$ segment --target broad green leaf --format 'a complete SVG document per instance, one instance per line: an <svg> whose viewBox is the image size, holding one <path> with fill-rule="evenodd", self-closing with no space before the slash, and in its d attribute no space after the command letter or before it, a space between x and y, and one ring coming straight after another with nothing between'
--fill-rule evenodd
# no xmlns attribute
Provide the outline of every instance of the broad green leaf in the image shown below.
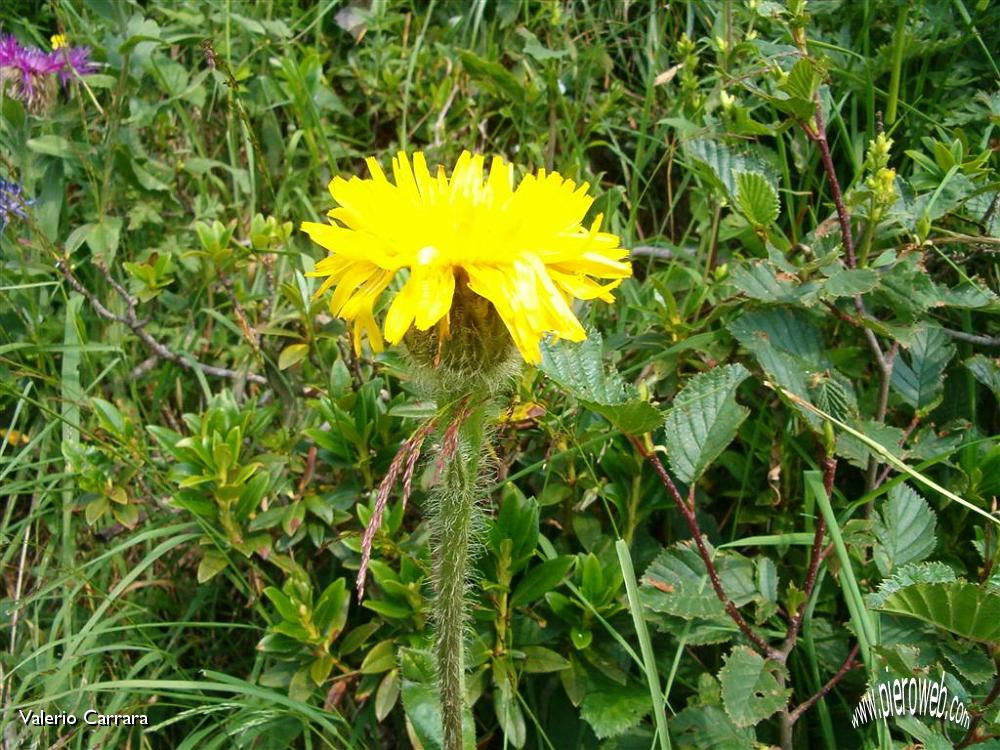
<svg viewBox="0 0 1000 750"><path fill-rule="evenodd" d="M676 396L666 418L665 439L670 464L678 478L687 483L695 482L734 438L740 425L749 414L749 410L736 403L734 396L738 385L750 375L740 363L718 367L693 377Z"/></svg>
<svg viewBox="0 0 1000 750"><path fill-rule="evenodd" d="M515 587L509 601L509 607L515 607L532 603L556 587L564 578L576 560L575 556L567 555L562 555L534 566L526 573Z"/></svg>
<svg viewBox="0 0 1000 750"><path fill-rule="evenodd" d="M945 583L917 583L898 590L884 598L878 609L885 611L917 618L961 637L988 644L1000 641L1000 592L964 580Z"/></svg>
<svg viewBox="0 0 1000 750"><path fill-rule="evenodd" d="M309 348L307 344L297 343L286 346L279 355L278 366L280 370L288 369L301 361L307 356Z"/></svg>
<svg viewBox="0 0 1000 750"><path fill-rule="evenodd" d="M204 553L197 570L197 579L198 583L205 583L217 575L224 570L227 564L227 560L224 555L214 550L207 550Z"/></svg>
<svg viewBox="0 0 1000 750"><path fill-rule="evenodd" d="M950 583L958 580L954 571L948 566L940 562L925 562L918 564L910 564L902 567L881 582L877 591L865 597L867 605L874 609L879 609L888 597L901 590L917 584Z"/></svg>
<svg viewBox="0 0 1000 750"><path fill-rule="evenodd" d="M753 171L738 171L734 174L737 188L736 196L736 203L741 212L752 225L759 228L767 226L777 219L780 211L780 203L777 191L767 178L763 174Z"/></svg>
<svg viewBox="0 0 1000 750"><path fill-rule="evenodd" d="M812 102L819 87L822 79L812 59L807 57L802 57L796 62L783 81L779 84L779 88L790 96L795 98Z"/></svg>
<svg viewBox="0 0 1000 750"><path fill-rule="evenodd" d="M886 576L899 566L923 561L936 547L935 527L937 518L923 497L904 483L890 489L887 500L880 510L874 526L876 541L874 549L874 559L881 573Z"/></svg>
<svg viewBox="0 0 1000 750"><path fill-rule="evenodd" d="M748 312L730 324L729 329L742 346L754 354L762 368L772 379L799 398L810 403L809 384L813 375L828 370L831 365L825 355L822 340L818 329L803 311L784 308L771 308ZM805 418L814 429L819 429L820 420L806 409L799 407Z"/></svg>
<svg viewBox="0 0 1000 750"><path fill-rule="evenodd" d="M350 606L350 597L346 587L346 582L344 578L338 578L329 585L320 596L314 608L313 618L322 635L327 638L335 638L344 627Z"/></svg>
<svg viewBox="0 0 1000 750"><path fill-rule="evenodd" d="M541 646L526 646L520 649L525 654L524 665L524 673L547 673L560 671L568 668L572 665L569 660L552 650Z"/></svg>
<svg viewBox="0 0 1000 750"><path fill-rule="evenodd" d="M675 743L681 748L712 748L712 750L753 750L758 746L755 740L753 729L748 727L740 728L733 721L721 708L713 705L689 706L674 716L670 723L670 731Z"/></svg>
<svg viewBox="0 0 1000 750"><path fill-rule="evenodd" d="M789 688L781 688L772 670L784 668L776 663L768 662L748 647L736 646L727 658L718 676L722 689L722 694L725 710L737 727L746 727L754 725L772 715L786 704L791 693Z"/></svg>
<svg viewBox="0 0 1000 750"><path fill-rule="evenodd" d="M75 145L60 135L49 134L33 138L27 140L26 144L28 149L36 153L64 158L70 158L75 156Z"/></svg>
<svg viewBox="0 0 1000 750"><path fill-rule="evenodd" d="M588 691L582 702L581 714L599 739L617 736L637 725L650 710L650 699L648 691L642 686L609 684Z"/></svg>
<svg viewBox="0 0 1000 750"><path fill-rule="evenodd" d="M894 391L920 415L928 413L940 402L943 392L943 373L955 350L948 334L938 327L922 326L914 334L913 339L908 348L908 358L898 354L893 365L891 383Z"/></svg>
<svg viewBox="0 0 1000 750"><path fill-rule="evenodd" d="M99 259L107 266L112 266L118 249L123 221L120 217L105 216L99 223L93 225L85 239L95 258Z"/></svg>
<svg viewBox="0 0 1000 750"><path fill-rule="evenodd" d="M772 171L763 160L751 153L736 153L722 143L707 139L694 139L685 143L685 154L690 161L704 165L708 172L707 176L735 203L738 193L737 172L755 172L769 179L773 177Z"/></svg>
<svg viewBox="0 0 1000 750"><path fill-rule="evenodd" d="M603 340L599 333L591 332L585 341L578 343L562 341L554 343L545 341L542 346L542 361L540 368L551 380L590 409L603 416L622 432L638 435L651 431L662 423L663 416L655 406L638 398L631 387L627 387L619 374L606 366L603 353Z"/></svg>
<svg viewBox="0 0 1000 750"><path fill-rule="evenodd" d="M972 374L975 379L990 389L997 400L1000 401L1000 362L990 359L981 354L976 354L964 362L965 366Z"/></svg>
<svg viewBox="0 0 1000 750"><path fill-rule="evenodd" d="M947 660L961 675L964 680L974 685L979 685L996 677L996 666L992 659L988 657L982 646L978 644L961 644L942 639L939 645L940 651Z"/></svg>
<svg viewBox="0 0 1000 750"><path fill-rule="evenodd" d="M705 565L692 541L686 541L666 549L658 555L646 570L641 579L640 598L644 606L651 610L686 619L705 618L726 618L725 610L710 581ZM714 552L706 540L708 549L713 558L724 590L737 606L742 606L759 598L755 579L756 571L752 561L734 552Z"/></svg>
<svg viewBox="0 0 1000 750"><path fill-rule="evenodd" d="M878 286L879 278L877 271L869 268L848 268L840 267L831 274L823 284L821 292L822 296L828 298L851 297L870 292Z"/></svg>
<svg viewBox="0 0 1000 750"><path fill-rule="evenodd" d="M750 298L770 303L785 303L792 304L798 302L804 291L795 278L782 273L767 261L756 261L749 264L734 264L728 279Z"/></svg>

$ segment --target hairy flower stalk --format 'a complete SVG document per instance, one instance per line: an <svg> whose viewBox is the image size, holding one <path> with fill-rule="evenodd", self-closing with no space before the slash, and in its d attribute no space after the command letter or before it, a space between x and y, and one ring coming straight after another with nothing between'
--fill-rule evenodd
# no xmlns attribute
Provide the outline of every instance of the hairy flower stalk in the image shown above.
<svg viewBox="0 0 1000 750"><path fill-rule="evenodd" d="M600 231L600 214L587 227L582 223L592 204L586 184L579 186L555 173L527 174L515 188L513 166L496 157L484 175L485 158L464 152L449 177L441 167L433 176L420 152L411 161L402 152L393 161L393 184L373 159L368 160L371 179L333 179L329 189L338 206L329 212L331 224L305 222L302 229L332 254L318 262L311 276L324 277L318 296L335 286L330 302L331 313L354 322L354 346L359 354L365 337L377 353L385 341L404 345L416 385L437 404L437 415L404 442L378 492L376 506L364 538L358 589L361 595L373 539L393 486L402 477L405 498L424 439L434 443L435 486L428 502L434 593L435 650L442 719L443 750L471 750L475 737L463 731L466 632L469 624L467 601L470 573L478 546L482 501L489 473L490 435L506 394L524 362L539 363L541 341L547 335L581 342L587 335L572 309L573 299L612 300L611 291L632 272L617 236ZM381 327L374 316L380 299L394 287Z"/></svg>

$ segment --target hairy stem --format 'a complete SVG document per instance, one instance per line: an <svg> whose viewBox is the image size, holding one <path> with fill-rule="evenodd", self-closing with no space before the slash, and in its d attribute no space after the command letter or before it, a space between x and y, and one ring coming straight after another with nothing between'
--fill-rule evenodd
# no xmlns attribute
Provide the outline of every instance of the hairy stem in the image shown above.
<svg viewBox="0 0 1000 750"><path fill-rule="evenodd" d="M443 731L443 750L463 750L463 715L465 707L465 668L466 592L474 530L480 461L484 443L482 410L464 414L460 411L445 431L439 461L441 476L431 519L433 568L436 593L435 605L437 677L441 703Z"/></svg>

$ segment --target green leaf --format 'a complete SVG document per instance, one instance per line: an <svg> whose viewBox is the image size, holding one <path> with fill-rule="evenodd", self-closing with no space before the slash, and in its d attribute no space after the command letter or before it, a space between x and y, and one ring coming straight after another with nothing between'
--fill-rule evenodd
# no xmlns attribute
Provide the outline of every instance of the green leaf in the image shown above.
<svg viewBox="0 0 1000 750"><path fill-rule="evenodd" d="M762 173L751 171L738 171L734 174L737 188L736 197L736 204L747 220L754 226L759 228L767 226L777 219L780 212L780 203L777 191L767 178Z"/></svg>
<svg viewBox="0 0 1000 750"><path fill-rule="evenodd" d="M885 597L877 609L920 619L961 637L988 644L1000 641L1000 592L964 580L945 583L918 583L900 589Z"/></svg>
<svg viewBox="0 0 1000 750"><path fill-rule="evenodd" d="M511 608L532 603L556 587L564 578L573 565L576 558L570 555L562 555L532 567L522 578L512 593L509 602Z"/></svg>
<svg viewBox="0 0 1000 750"><path fill-rule="evenodd" d="M737 430L749 413L748 409L736 403L734 396L738 385L750 375L740 363L718 367L693 377L676 396L666 418L665 439L670 464L678 478L687 483L695 482L736 436Z"/></svg>
<svg viewBox="0 0 1000 750"><path fill-rule="evenodd" d="M382 679L376 692L375 699L375 709L377 720L381 723L389 714L397 702L400 694L401 682L398 669L391 669Z"/></svg>
<svg viewBox="0 0 1000 750"><path fill-rule="evenodd" d="M563 341L542 343L541 371L566 392L580 400L585 406L608 419L617 429L630 434L641 434L651 431L662 423L662 415L653 405L638 398L631 387L627 387L618 372L606 367L603 354L603 340L599 333L591 331L585 341L577 343Z"/></svg>
<svg viewBox="0 0 1000 750"><path fill-rule="evenodd" d="M766 261L756 261L749 264L735 264L730 273L729 280L750 298L770 303L785 303L792 304L798 302L804 290L790 274L779 275L779 270Z"/></svg>
<svg viewBox="0 0 1000 750"><path fill-rule="evenodd" d="M644 688L633 685L622 686L609 683L596 689L589 690L582 702L581 714L591 727L598 738L603 739L620 735L638 724L650 710L650 701L649 694Z"/></svg>
<svg viewBox="0 0 1000 750"><path fill-rule="evenodd" d="M831 369L819 331L804 311L784 308L771 308L748 312L730 324L729 329L735 338L749 351L754 354L762 368L770 378L801 399L811 404L809 383L813 374ZM796 404L808 423L816 430L820 425L820 418L805 408Z"/></svg>
<svg viewBox="0 0 1000 750"><path fill-rule="evenodd" d="M510 558L508 562L510 573L517 573L529 562L538 542L539 530L539 506L534 497L527 498L512 482L504 486L502 495L500 509L488 533L488 543L492 551L499 556L502 552L502 542L509 540Z"/></svg>
<svg viewBox="0 0 1000 750"><path fill-rule="evenodd" d="M920 562L933 552L936 545L935 529L936 517L924 498L906 484L899 484L890 489L887 501L883 504L875 523L875 536L874 559L881 573L886 576L895 568L908 563Z"/></svg>
<svg viewBox="0 0 1000 750"><path fill-rule="evenodd" d="M691 539L663 550L647 568L641 579L640 598L644 606L651 610L686 619L705 618L726 619L725 610L709 579L705 565ZM758 598L755 567L752 561L734 552L715 552L706 540L707 549L713 557L722 586L732 601L739 607Z"/></svg>
<svg viewBox="0 0 1000 750"><path fill-rule="evenodd" d="M75 156L74 145L69 141L61 136L53 134L49 134L33 138L27 140L26 144L28 149L36 153L64 158L70 158Z"/></svg>
<svg viewBox="0 0 1000 750"><path fill-rule="evenodd" d="M393 639L386 639L373 646L365 656L360 668L361 674L379 674L387 671L396 666L396 662L395 643Z"/></svg>
<svg viewBox="0 0 1000 750"><path fill-rule="evenodd" d="M840 267L827 278L822 287L821 293L823 297L829 298L850 297L870 292L878 286L879 280L878 272L869 268L857 268L853 269Z"/></svg>
<svg viewBox="0 0 1000 750"><path fill-rule="evenodd" d="M996 361L988 358L981 354L977 354L965 361L965 366L971 373L976 380L990 389L997 400L1000 401L1000 364Z"/></svg>
<svg viewBox="0 0 1000 750"><path fill-rule="evenodd" d="M204 583L211 579L224 570L227 564L227 560L225 556L218 552L213 550L207 550L204 553L197 570L197 579L198 583Z"/></svg>
<svg viewBox="0 0 1000 750"><path fill-rule="evenodd" d="M795 98L812 102L822 80L812 60L807 57L802 57L797 61L781 84L779 84L779 88L790 96Z"/></svg>
<svg viewBox="0 0 1000 750"><path fill-rule="evenodd" d="M303 360L307 356L309 348L307 344L297 343L286 346L279 355L278 366L280 370L286 370Z"/></svg>
<svg viewBox="0 0 1000 750"><path fill-rule="evenodd" d="M550 649L536 645L534 646L526 646L519 649L525 654L524 669L525 673L544 673L555 672L567 669L571 666L571 662L561 655Z"/></svg>
<svg viewBox="0 0 1000 750"><path fill-rule="evenodd" d="M918 564L911 564L901 567L891 576L882 581L877 592L867 595L865 599L868 606L874 609L879 608L890 595L909 586L921 583L944 583L953 582L958 580L954 571L948 566L940 562L927 562Z"/></svg>
<svg viewBox="0 0 1000 750"><path fill-rule="evenodd" d="M109 267L113 264L117 251L123 222L121 218L106 216L98 223L93 225L86 238L87 243L95 257Z"/></svg>
<svg viewBox="0 0 1000 750"><path fill-rule="evenodd" d="M510 681L497 673L499 684L493 694L495 714L503 734L504 744L519 748L524 746L526 739L526 729L525 718Z"/></svg>
<svg viewBox="0 0 1000 750"><path fill-rule="evenodd" d="M737 727L746 727L754 725L772 715L787 703L791 690L781 688L773 670L783 668L776 663L767 661L747 647L736 646L727 658L718 676L722 689L722 694L725 710Z"/></svg>
<svg viewBox="0 0 1000 750"><path fill-rule="evenodd" d="M914 334L908 349L909 362L902 356L897 356L892 371L891 384L896 393L920 415L926 414L939 404L943 393L943 372L956 351L947 333L938 327L922 326Z"/></svg>
<svg viewBox="0 0 1000 750"><path fill-rule="evenodd" d="M313 617L315 623L325 638L333 639L343 628L347 618L350 604L350 596L346 588L346 582L344 578L338 578L329 585L320 596L315 606Z"/></svg>
<svg viewBox="0 0 1000 750"><path fill-rule="evenodd" d="M707 175L734 203L738 193L737 174L741 172L753 172L762 175L770 180L773 175L765 162L752 153L735 153L722 143L707 139L695 139L685 142L685 153L690 161L703 165L707 170Z"/></svg>
<svg viewBox="0 0 1000 750"><path fill-rule="evenodd" d="M752 728L739 728L722 709L713 705L689 706L677 714L671 721L670 726L671 734L679 748L712 748L712 750L752 750L757 746Z"/></svg>

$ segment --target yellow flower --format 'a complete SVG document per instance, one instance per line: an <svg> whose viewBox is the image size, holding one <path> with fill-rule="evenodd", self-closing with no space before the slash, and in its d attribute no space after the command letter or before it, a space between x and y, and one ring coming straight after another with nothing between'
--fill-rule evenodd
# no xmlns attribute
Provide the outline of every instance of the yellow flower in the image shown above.
<svg viewBox="0 0 1000 750"><path fill-rule="evenodd" d="M64 47L68 46L68 42L67 37L63 34L55 34L50 39L51 45L53 50L58 50Z"/></svg>
<svg viewBox="0 0 1000 750"><path fill-rule="evenodd" d="M412 166L404 152L393 159L393 185L372 157L367 162L372 178L332 179L328 189L339 206L328 213L331 224L305 222L301 229L332 254L318 262L311 276L326 277L316 295L336 286L329 305L333 314L354 322L354 345L358 351L364 333L378 352L383 340L374 316L375 304L397 274L405 270L409 275L389 306L384 323L385 340L397 344L412 326L425 331L436 325L445 336L457 284L463 284L493 305L526 361L540 362L539 342L547 333L576 342L587 336L571 308L572 298L612 300L611 290L632 273L617 236L599 231L601 215L587 228L581 223L593 202L586 183L579 186L555 173L528 174L514 189L512 165L495 156L484 179L484 156L463 152L449 178L441 166L432 177L421 152L414 153Z"/></svg>

